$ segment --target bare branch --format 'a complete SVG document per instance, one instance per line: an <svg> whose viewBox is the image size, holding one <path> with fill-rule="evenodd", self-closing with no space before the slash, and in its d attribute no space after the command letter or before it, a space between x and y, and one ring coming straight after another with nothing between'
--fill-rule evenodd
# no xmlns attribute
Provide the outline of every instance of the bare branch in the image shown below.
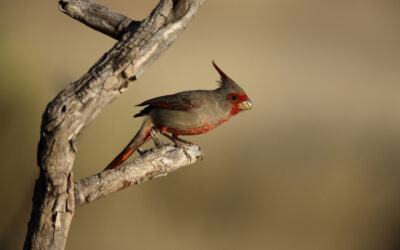
<svg viewBox="0 0 400 250"><path fill-rule="evenodd" d="M133 184L139 184L147 180L150 180L156 177L161 177L180 168L195 163L199 158L202 159L202 153L200 148L193 144L185 144L179 147L169 146L165 146L161 148L155 148L132 161L124 164L116 169L104 171L100 173L75 182L75 204L77 208L93 201L130 186Z"/></svg>
<svg viewBox="0 0 400 250"><path fill-rule="evenodd" d="M142 23L139 21L135 21L106 7L102 5L85 0L60 0L59 3L60 10L66 14L90 27L107 35L115 39L120 40L124 34L128 31L134 32L138 27Z"/></svg>
<svg viewBox="0 0 400 250"><path fill-rule="evenodd" d="M40 174L35 186L32 211L25 242L24 249L64 249L70 225L75 209L75 196L72 169L76 152L75 142L78 135L85 126L98 115L102 108L116 98L129 87L129 81L137 79L172 43L184 30L197 12L205 0L162 0L147 18L141 22L138 28L133 32L127 32L122 40L118 42L84 75L78 80L70 84L53 99L47 106L42 118L40 141L38 147L38 155L37 159L40 170ZM122 15L118 14L113 15L103 6L99 8L104 15L92 10L87 10L89 1L82 1L74 0L77 14L82 7L82 15L78 15L89 25L107 34L112 34L116 37L121 37L114 25L120 20ZM61 4L62 9L67 11L72 0L63 0ZM108 23L110 28L103 28L99 21L101 15L104 23Z"/></svg>

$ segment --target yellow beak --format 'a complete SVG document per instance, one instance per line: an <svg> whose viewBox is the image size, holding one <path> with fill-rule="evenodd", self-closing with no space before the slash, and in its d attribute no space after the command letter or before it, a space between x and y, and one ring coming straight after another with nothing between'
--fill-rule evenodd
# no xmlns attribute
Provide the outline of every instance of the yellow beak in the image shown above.
<svg viewBox="0 0 400 250"><path fill-rule="evenodd" d="M252 109L252 104L250 100L251 99L246 99L248 100L238 103L238 108L241 110L248 110Z"/></svg>

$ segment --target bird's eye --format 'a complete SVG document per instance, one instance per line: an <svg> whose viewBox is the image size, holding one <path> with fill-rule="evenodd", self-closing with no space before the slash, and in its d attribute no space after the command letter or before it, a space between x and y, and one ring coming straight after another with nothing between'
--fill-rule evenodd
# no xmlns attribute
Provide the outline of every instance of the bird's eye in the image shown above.
<svg viewBox="0 0 400 250"><path fill-rule="evenodd" d="M232 95L231 98L234 102L235 101L239 98L235 95Z"/></svg>

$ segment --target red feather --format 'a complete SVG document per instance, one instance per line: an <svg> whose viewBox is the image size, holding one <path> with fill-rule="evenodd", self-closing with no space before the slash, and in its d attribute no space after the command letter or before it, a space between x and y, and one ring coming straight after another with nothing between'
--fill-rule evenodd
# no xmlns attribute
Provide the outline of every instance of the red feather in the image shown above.
<svg viewBox="0 0 400 250"><path fill-rule="evenodd" d="M222 80L225 79L229 79L229 78L216 64L214 60L213 59L212 63L214 67L220 75Z"/></svg>

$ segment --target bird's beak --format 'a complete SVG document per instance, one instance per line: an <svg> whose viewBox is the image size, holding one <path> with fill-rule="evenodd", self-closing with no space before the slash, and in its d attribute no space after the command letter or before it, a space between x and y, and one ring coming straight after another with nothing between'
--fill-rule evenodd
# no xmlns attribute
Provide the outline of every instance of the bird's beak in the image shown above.
<svg viewBox="0 0 400 250"><path fill-rule="evenodd" d="M247 100L242 102L238 103L238 108L241 110L248 110L252 109L252 104L249 98Z"/></svg>

